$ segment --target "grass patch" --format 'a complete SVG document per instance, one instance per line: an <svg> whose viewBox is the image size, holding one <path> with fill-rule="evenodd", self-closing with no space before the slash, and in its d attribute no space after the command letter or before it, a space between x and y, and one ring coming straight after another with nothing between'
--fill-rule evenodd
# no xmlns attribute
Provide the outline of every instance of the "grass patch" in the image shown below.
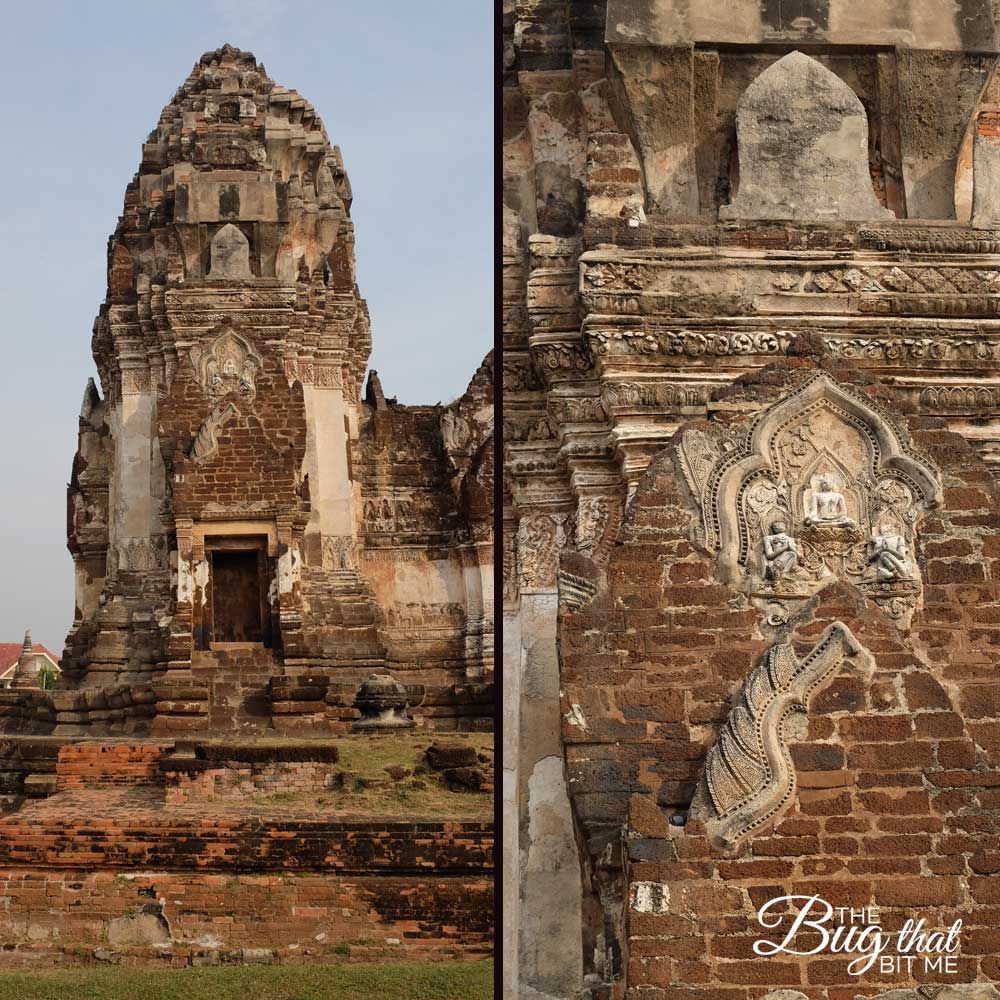
<svg viewBox="0 0 1000 1000"><path fill-rule="evenodd" d="M96 967L43 972L0 972L0 1000L204 1000L354 1000L361 997L376 997L380 1000L487 1000L493 996L493 963L489 961L388 965L288 966L225 966L174 970Z"/></svg>
<svg viewBox="0 0 1000 1000"><path fill-rule="evenodd" d="M339 751L339 762L331 766L331 772L348 772L356 777L347 787L316 793L293 793L281 792L253 797L257 802L281 807L317 809L332 815L360 815L409 818L493 819L493 798L491 794L480 792L451 792L440 776L427 768L423 751L433 742L463 742L493 757L493 733L404 733L382 735L357 734L339 737L334 741ZM414 773L400 780L392 779L386 771L387 767L401 767ZM386 782L386 787L364 789L358 779L372 779Z"/></svg>

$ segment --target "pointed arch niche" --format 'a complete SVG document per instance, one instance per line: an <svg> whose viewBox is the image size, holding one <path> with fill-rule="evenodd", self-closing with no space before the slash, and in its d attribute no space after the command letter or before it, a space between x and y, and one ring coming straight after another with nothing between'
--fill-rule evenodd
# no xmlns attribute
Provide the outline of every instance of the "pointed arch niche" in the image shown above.
<svg viewBox="0 0 1000 1000"><path fill-rule="evenodd" d="M869 172L867 115L861 101L847 84L821 63L799 51L792 51L768 67L750 84L738 102L736 119L739 187L731 204L720 206L719 217L723 220L804 219L817 220L890 220L896 217L878 202Z"/></svg>
<svg viewBox="0 0 1000 1000"><path fill-rule="evenodd" d="M912 448L906 433L873 402L819 373L784 398L760 413L740 438L713 442L714 460L698 481L689 473L688 480L700 502L704 546L717 553L719 577L749 593L778 623L834 576L856 585L894 618L908 621L921 593L920 569L913 555L919 517L941 503L940 475L930 462ZM705 466L706 436L697 432L681 439L682 462L688 470ZM781 534L786 535L797 558L775 563L773 541Z"/></svg>

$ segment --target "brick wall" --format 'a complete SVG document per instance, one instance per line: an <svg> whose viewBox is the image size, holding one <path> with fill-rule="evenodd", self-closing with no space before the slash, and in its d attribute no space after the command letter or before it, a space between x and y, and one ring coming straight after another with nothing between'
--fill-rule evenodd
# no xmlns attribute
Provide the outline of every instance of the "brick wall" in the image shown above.
<svg viewBox="0 0 1000 1000"><path fill-rule="evenodd" d="M331 767L327 763L311 761L296 762L250 763L234 766L223 765L190 771L175 771L170 776L170 783L166 793L166 803L172 805L218 798L233 799L280 793L321 792L327 787L326 783L331 774Z"/></svg>
<svg viewBox="0 0 1000 1000"><path fill-rule="evenodd" d="M391 821L376 818L336 819L273 809L266 813L240 802L244 795L272 791L320 791L339 758L337 747L328 742L272 744L84 741L60 746L57 740L37 740L19 747L4 745L3 777L24 781L25 773L50 779L42 798L21 800L26 788L17 789L20 808L0 818L0 968L93 960L173 964L201 964L222 961L329 961L347 957L403 960L477 956L489 953L492 927L493 825L487 822Z"/></svg>
<svg viewBox="0 0 1000 1000"><path fill-rule="evenodd" d="M908 413L914 443L942 468L945 503L920 521L917 555L924 584L923 603L904 631L845 583L828 586L793 639L801 656L831 620L845 621L875 661L868 675L846 663L810 708L806 738L790 747L798 779L793 806L728 857L711 848L696 822L673 828L667 817L687 809L706 756L746 675L770 643L755 629L759 614L737 592L716 582L713 561L690 543L691 506L669 450L655 459L639 486L607 571L607 587L580 613L564 613L561 639L564 727L571 792L584 839L598 870L614 858L622 824L630 824L624 863L629 884L661 884L671 903L663 914L628 905L621 932L630 996L661 1000L750 1000L783 985L825 1000L852 1000L859 990L840 959L828 955L797 961L760 960L749 949L759 936L755 910L768 899L791 892L819 893L833 905L878 905L887 929L899 928L908 916L924 916L929 927L949 926L959 913L965 921L957 982L997 977L995 921L1000 759L1000 503L988 471L963 439L942 429L941 421ZM740 381L726 398L760 408L782 395L800 363L782 365ZM899 414L907 411L888 389L867 387ZM884 983L913 982L903 975Z"/></svg>
<svg viewBox="0 0 1000 1000"><path fill-rule="evenodd" d="M0 818L0 865L126 869L136 866L176 868L182 860L184 867L225 871L293 871L307 869L365 874L410 874L429 869L455 876L489 871L492 866L492 827L491 823L448 821L407 822L372 819L262 818L253 814L235 815L224 809L214 815L200 806L168 813L162 807L162 793L151 790L72 789L40 802L27 804L17 812Z"/></svg>
<svg viewBox="0 0 1000 1000"><path fill-rule="evenodd" d="M62 790L71 788L102 787L122 785L159 784L162 780L160 767L165 745L128 743L124 744L94 742L64 746L59 751L57 761L58 788Z"/></svg>
<svg viewBox="0 0 1000 1000"><path fill-rule="evenodd" d="M491 951L492 883L488 876L445 879L429 875L406 877L339 876L315 873L231 875L165 872L119 873L53 869L32 872L0 868L0 936L6 945L0 954L0 967L32 967L94 960L165 965L214 964L223 961L311 962L343 959L434 960L484 956ZM146 929L127 927L139 915L153 918L153 934ZM148 936L165 942L124 943Z"/></svg>
<svg viewBox="0 0 1000 1000"><path fill-rule="evenodd" d="M264 367L256 379L256 397L251 401L233 401L239 412L219 432L220 453L202 462L193 461L181 450L193 440L214 405L189 366L180 366L171 385L168 403L162 405L160 442L168 467L168 478L173 481L173 508L175 516L200 517L205 504L246 510L248 505L264 505L269 509L300 511L304 506L298 492L298 472L304 456L306 429L304 402L300 384L289 385L279 360L272 357L263 343L248 333L247 338L263 357Z"/></svg>

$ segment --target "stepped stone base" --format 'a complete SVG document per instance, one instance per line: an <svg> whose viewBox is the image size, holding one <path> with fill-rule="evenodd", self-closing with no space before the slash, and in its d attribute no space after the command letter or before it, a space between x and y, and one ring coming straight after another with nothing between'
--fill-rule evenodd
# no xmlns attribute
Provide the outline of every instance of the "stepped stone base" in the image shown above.
<svg viewBox="0 0 1000 1000"><path fill-rule="evenodd" d="M227 962L325 962L345 959L429 960L483 957L490 952L492 928L492 822L427 819L417 821L329 814L311 799L326 788L340 752L332 741L73 740L16 738L6 743L3 763L10 810L0 819L0 935L7 946L0 953L0 969L95 961L175 965ZM262 805L260 796L287 793L295 800Z"/></svg>

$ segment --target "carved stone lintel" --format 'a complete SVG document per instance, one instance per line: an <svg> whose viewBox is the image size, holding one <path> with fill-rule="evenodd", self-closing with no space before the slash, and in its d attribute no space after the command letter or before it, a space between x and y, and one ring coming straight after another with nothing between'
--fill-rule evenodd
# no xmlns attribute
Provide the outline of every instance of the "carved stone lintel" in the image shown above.
<svg viewBox="0 0 1000 1000"><path fill-rule="evenodd" d="M828 627L808 655L799 661L790 643L782 643L771 647L747 679L715 746L710 750L692 808L692 816L704 820L708 837L716 848L731 850L753 831L782 812L791 802L795 789L795 775L788 749L785 728L790 713L795 709L807 710L811 698L831 681L842 661L863 651L860 644L847 626L837 621Z"/></svg>

